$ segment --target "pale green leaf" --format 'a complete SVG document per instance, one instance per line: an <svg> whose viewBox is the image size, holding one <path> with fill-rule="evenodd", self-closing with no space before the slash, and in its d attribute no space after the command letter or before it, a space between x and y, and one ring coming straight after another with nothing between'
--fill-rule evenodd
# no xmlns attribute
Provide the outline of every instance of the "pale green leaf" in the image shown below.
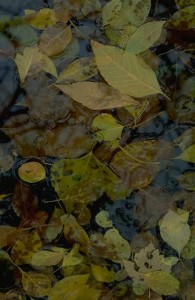
<svg viewBox="0 0 195 300"><path fill-rule="evenodd" d="M160 87L155 74L153 70L139 57L134 54L112 46L105 45L92 41L92 45L96 60L96 62L101 74L108 83L109 84L120 91L121 93L136 97L143 97L148 95L157 94L159 93L164 95Z"/></svg>
<svg viewBox="0 0 195 300"><path fill-rule="evenodd" d="M193 144L193 145L184 150L178 157L175 158L178 159L193 163L195 163L195 144Z"/></svg>
<svg viewBox="0 0 195 300"><path fill-rule="evenodd" d="M156 272L152 272L145 274L144 275L144 279L148 286L154 291L160 294L165 295L172 295L177 293L179 289L180 284L178 280L170 274L162 271L154 271Z"/></svg>
<svg viewBox="0 0 195 300"><path fill-rule="evenodd" d="M95 217L95 220L98 225L104 228L108 228L113 226L113 224L111 220L109 220L109 215L108 211L102 210L104 211L100 211Z"/></svg>
<svg viewBox="0 0 195 300"><path fill-rule="evenodd" d="M103 24L104 26L109 24L112 23L113 20L118 17L120 12L121 6L121 1L119 0L113 0L104 5L104 6L102 10L102 18Z"/></svg>
<svg viewBox="0 0 195 300"><path fill-rule="evenodd" d="M160 232L162 239L180 254L182 250L188 242L191 234L189 225L187 223L186 216L185 218L177 213L171 210L170 209L166 215L165 215L160 223ZM184 215L184 217L187 213L189 217L189 214L187 211Z"/></svg>
<svg viewBox="0 0 195 300"><path fill-rule="evenodd" d="M155 21L151 22L145 23L141 26L133 33L128 42L126 47L126 51L128 51L132 53L140 53L148 49L153 46L153 45L159 38L161 34L163 25L165 24L165 21Z"/></svg>
<svg viewBox="0 0 195 300"><path fill-rule="evenodd" d="M121 94L119 91L109 86L104 83L98 82L79 82L71 84L64 85L56 84L56 88L57 87L66 94L67 94L71 97L76 101L87 107L92 110L100 110L121 107L127 105L133 104L137 104L137 101L126 95Z"/></svg>

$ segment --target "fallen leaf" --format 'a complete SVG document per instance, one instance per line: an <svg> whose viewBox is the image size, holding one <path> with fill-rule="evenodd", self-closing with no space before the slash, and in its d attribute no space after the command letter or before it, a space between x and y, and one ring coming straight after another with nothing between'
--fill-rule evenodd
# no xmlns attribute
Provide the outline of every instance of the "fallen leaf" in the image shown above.
<svg viewBox="0 0 195 300"><path fill-rule="evenodd" d="M26 47L23 52L23 54L21 54L17 53L15 60L15 62L17 66L21 82L22 83L24 83L26 76L29 75L35 74L42 70L44 65L42 61L42 54L39 50L38 47Z"/></svg>
<svg viewBox="0 0 195 300"><path fill-rule="evenodd" d="M32 256L30 263L32 266L39 267L45 267L54 266L60 263L60 262L63 258L65 254L65 253L61 252L63 253L52 251L42 250L38 250L40 251L35 252Z"/></svg>
<svg viewBox="0 0 195 300"><path fill-rule="evenodd" d="M101 211L95 216L95 220L97 224L101 227L106 228L113 227L113 223L110 219L109 221L109 212L104 210L102 211Z"/></svg>
<svg viewBox="0 0 195 300"><path fill-rule="evenodd" d="M35 183L40 181L46 178L46 173L45 169L41 163L34 161L31 162L27 162L21 165L18 169L18 176L24 181L30 183Z"/></svg>
<svg viewBox="0 0 195 300"><path fill-rule="evenodd" d="M86 0L82 2L81 3L81 12L86 16L93 13L98 12L102 11L101 10L101 4L99 0ZM80 4L80 1L79 2Z"/></svg>
<svg viewBox="0 0 195 300"><path fill-rule="evenodd" d="M111 22L116 19L119 15L120 14L121 6L122 5L120 0L112 0L104 5L102 9L102 16L103 26L105 26L113 23Z"/></svg>
<svg viewBox="0 0 195 300"><path fill-rule="evenodd" d="M0 237L1 235L0 244L0 248L2 248L8 245L9 237L11 235L17 231L17 227L10 226L6 225L1 225L0 228Z"/></svg>
<svg viewBox="0 0 195 300"><path fill-rule="evenodd" d="M95 117L92 124L92 129L98 132L95 133L95 134L97 141L101 142L102 141L107 141L111 143L112 146L113 142L117 145L118 144L118 140L121 136L124 126L120 125L117 121L112 115L104 113L105 114L101 114Z"/></svg>
<svg viewBox="0 0 195 300"><path fill-rule="evenodd" d="M177 147L178 145L183 152L186 148L187 148L193 145L194 143L195 145L195 128L191 128L186 130L185 129L184 133L179 136L174 140L174 143Z"/></svg>
<svg viewBox="0 0 195 300"><path fill-rule="evenodd" d="M80 58L75 60L70 64L60 73L57 81L55 82L58 84L71 83L79 81L84 81L96 75L98 71L96 66L95 61L93 57L83 57L85 58Z"/></svg>
<svg viewBox="0 0 195 300"><path fill-rule="evenodd" d="M61 26L57 26L53 27L50 27L43 31L43 32L39 39L39 50L48 56L54 56L59 54L64 51L64 50L68 44L70 44L72 37L72 32L70 26L68 27Z"/></svg>
<svg viewBox="0 0 195 300"><path fill-rule="evenodd" d="M195 144L193 144L193 145L185 149L180 155L175 158L176 159L178 159L193 163L195 163Z"/></svg>
<svg viewBox="0 0 195 300"><path fill-rule="evenodd" d="M185 247L188 242L190 238L190 234L191 234L189 225L187 224L189 213L190 212L187 212L183 211L183 215L179 215L179 214L171 210L170 209L166 215L165 215L160 223L159 228L160 226L160 233L163 240L180 254L181 254L182 249ZM185 219L183 218L186 217Z"/></svg>
<svg viewBox="0 0 195 300"><path fill-rule="evenodd" d="M96 62L101 74L108 83L109 84L120 91L121 93L140 98L148 95L157 94L161 94L165 96L162 91L156 78L154 71L143 61L141 57L137 56L134 54L112 46L103 45L92 40L91 42L94 53L95 54Z"/></svg>
<svg viewBox="0 0 195 300"><path fill-rule="evenodd" d="M175 0L176 5L180 8L187 7L188 6L195 5L195 1L193 0L187 0L189 1L181 0Z"/></svg>
<svg viewBox="0 0 195 300"><path fill-rule="evenodd" d="M52 286L52 284L51 280L47 275L36 272L30 271L31 272L26 272L22 271L22 284L23 288L29 296L35 297L38 298L43 297L48 295L50 290Z"/></svg>
<svg viewBox="0 0 195 300"><path fill-rule="evenodd" d="M79 246L80 248L79 244L74 244L73 247L69 253L65 254L64 259L63 257L62 267L73 266L79 265L82 261L83 263L84 257L79 252Z"/></svg>
<svg viewBox="0 0 195 300"><path fill-rule="evenodd" d="M99 82L80 82L72 84L64 85L56 84L56 87L73 98L76 101L87 107L92 110L101 110L119 107L132 104L138 104L138 102L127 95L123 95L117 90L103 83Z"/></svg>
<svg viewBox="0 0 195 300"><path fill-rule="evenodd" d="M42 60L44 63L44 65L43 70L48 73L52 75L57 78L58 77L56 68L52 60L47 56L43 54L42 56Z"/></svg>
<svg viewBox="0 0 195 300"><path fill-rule="evenodd" d="M161 34L163 25L165 24L165 21L155 21L151 22L145 23L136 30L131 36L128 42L126 47L126 51L137 54L142 52L148 49L153 46L153 45L159 38Z"/></svg>
<svg viewBox="0 0 195 300"><path fill-rule="evenodd" d="M183 249L181 253L181 256L187 259L194 259L195 257L195 227L194 224L191 228L191 233L190 238L187 244L186 245Z"/></svg>
<svg viewBox="0 0 195 300"><path fill-rule="evenodd" d="M107 283L115 281L116 277L116 275L114 271L112 270L108 270L107 267L93 264L91 264L91 267L92 273L96 280L100 282L107 282Z"/></svg>
<svg viewBox="0 0 195 300"><path fill-rule="evenodd" d="M187 190L191 191L195 191L195 173L187 173L185 174L184 174L178 177L177 179L182 187Z"/></svg>
<svg viewBox="0 0 195 300"><path fill-rule="evenodd" d="M51 242L56 239L58 235L62 232L63 228L63 226L61 222L61 218L60 218L64 213L65 212L61 209L55 207L55 208L50 219L46 230L45 233L44 237L47 242Z"/></svg>
<svg viewBox="0 0 195 300"><path fill-rule="evenodd" d="M194 28L195 26L195 20L194 16L195 12L195 5L191 5L183 8L175 12L171 18L169 19L168 24L171 29L182 30L189 30Z"/></svg>
<svg viewBox="0 0 195 300"><path fill-rule="evenodd" d="M148 286L154 291L160 294L167 295L172 295L177 293L179 289L180 284L178 280L170 274L162 271L154 271L156 272L151 272L144 275L144 279Z"/></svg>
<svg viewBox="0 0 195 300"><path fill-rule="evenodd" d="M26 47L31 47L37 43L38 37L36 32L30 25L22 24L23 25L12 26L8 27L6 31L11 35L11 39L12 41L16 41L19 45L20 50L25 48Z"/></svg>
<svg viewBox="0 0 195 300"><path fill-rule="evenodd" d="M32 25L34 27L42 30L48 27L48 26L52 26L56 24L57 20L57 18L53 9L47 8L43 8L38 11L30 10L25 10L26 19L28 23Z"/></svg>

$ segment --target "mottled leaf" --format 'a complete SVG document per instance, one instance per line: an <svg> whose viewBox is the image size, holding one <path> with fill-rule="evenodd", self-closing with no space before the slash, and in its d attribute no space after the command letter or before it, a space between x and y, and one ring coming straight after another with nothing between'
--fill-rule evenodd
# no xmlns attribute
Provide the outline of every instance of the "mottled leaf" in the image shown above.
<svg viewBox="0 0 195 300"><path fill-rule="evenodd" d="M107 267L93 264L91 264L91 267L92 273L96 280L100 282L107 282L107 283L115 281L116 277L116 275L114 271L110 270L109 271Z"/></svg>
<svg viewBox="0 0 195 300"><path fill-rule="evenodd" d="M189 1L183 0L175 0L176 5L180 8L186 7L191 5L195 5L195 0L187 0Z"/></svg>
<svg viewBox="0 0 195 300"><path fill-rule="evenodd" d="M195 12L195 5L191 5L181 9L175 12L171 18L170 18L168 23L170 28L172 28L178 30L187 30L194 29L195 27L195 20L194 16Z"/></svg>
<svg viewBox="0 0 195 300"><path fill-rule="evenodd" d="M121 9L121 5L122 5L120 0L113 0L105 4L102 10L102 18L103 24L104 26L110 24L112 24L112 21L116 19L119 15Z"/></svg>
<svg viewBox="0 0 195 300"><path fill-rule="evenodd" d="M30 272L26 272L22 271L22 284L23 288L29 296L40 298L48 295L50 290L52 286L52 284L51 280L47 275L31 271Z"/></svg>
<svg viewBox="0 0 195 300"><path fill-rule="evenodd" d="M25 10L26 19L30 25L31 24L34 27L42 30L48 27L56 24L57 20L54 10L49 8L44 8L38 11L30 10Z"/></svg>

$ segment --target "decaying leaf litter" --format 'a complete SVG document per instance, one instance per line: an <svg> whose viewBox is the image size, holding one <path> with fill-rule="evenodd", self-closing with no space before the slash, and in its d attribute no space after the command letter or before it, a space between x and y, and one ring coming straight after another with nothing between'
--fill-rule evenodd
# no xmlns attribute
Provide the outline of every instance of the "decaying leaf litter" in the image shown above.
<svg viewBox="0 0 195 300"><path fill-rule="evenodd" d="M0 264L7 270L2 276L0 287L0 299L40 299L44 297L50 300L61 299L73 300L102 299L193 299L195 290L194 269L195 248L194 243L195 176L194 167L195 160L194 103L194 21L195 1L176 0L166 14L166 7L162 2L133 0L91 1L53 0L51 6L33 10L26 7L19 17L11 18L2 16L0 20L1 35L0 44L0 55L4 61L11 60L20 91L20 96L2 112L7 114L2 123L1 130L6 138L2 138L0 153L1 158L0 167L2 181L0 202L1 206L0 215Z"/></svg>

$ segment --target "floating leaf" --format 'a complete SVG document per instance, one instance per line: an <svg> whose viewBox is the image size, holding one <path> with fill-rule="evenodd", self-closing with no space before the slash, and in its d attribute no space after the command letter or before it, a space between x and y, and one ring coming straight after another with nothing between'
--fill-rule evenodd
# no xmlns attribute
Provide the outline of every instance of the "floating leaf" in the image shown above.
<svg viewBox="0 0 195 300"><path fill-rule="evenodd" d="M34 47L30 48L28 47L24 49L23 54L21 54L17 53L15 60L15 62L17 66L20 77L21 82L24 83L26 76L29 75L35 74L42 70L44 66L43 62L42 61L42 54L39 50L38 47Z"/></svg>
<svg viewBox="0 0 195 300"><path fill-rule="evenodd" d="M74 216L66 214L61 217L63 225L64 225L64 235L67 241L74 244L77 243L80 245L80 250L83 252L88 254L89 253L90 245L90 240L87 234L83 228L78 224Z"/></svg>
<svg viewBox="0 0 195 300"><path fill-rule="evenodd" d="M91 263L91 267L92 273L96 280L100 282L107 282L107 283L115 281L116 277L116 275L114 271L110 270L109 271L106 267L98 265L92 264Z"/></svg>
<svg viewBox="0 0 195 300"><path fill-rule="evenodd" d="M170 28L172 28L178 30L187 30L194 29L195 27L195 20L194 16L195 12L195 5L190 5L192 6L188 6L175 12L171 18L170 18L168 23Z"/></svg>
<svg viewBox="0 0 195 300"><path fill-rule="evenodd" d="M185 174L184 174L178 177L177 179L182 187L187 190L191 191L195 191L195 173L187 173Z"/></svg>
<svg viewBox="0 0 195 300"><path fill-rule="evenodd" d="M162 271L154 271L156 272L151 272L144 275L144 279L148 286L154 291L160 294L167 295L172 295L177 293L179 289L180 284L178 280L170 274Z"/></svg>
<svg viewBox="0 0 195 300"><path fill-rule="evenodd" d="M165 24L165 21L155 21L151 22L145 23L141 26L133 33L128 42L126 47L126 51L128 51L132 53L139 53L144 51L150 48L159 38L161 34L163 25Z"/></svg>
<svg viewBox="0 0 195 300"><path fill-rule="evenodd" d="M31 272L26 272L22 271L22 282L23 288L29 296L40 298L48 295L50 290L52 286L52 284L51 280L47 275L35 272L29 271Z"/></svg>
<svg viewBox="0 0 195 300"><path fill-rule="evenodd" d="M61 252L50 251L44 250L40 250L38 251L32 255L31 261L30 264L37 267L45 267L54 266L58 264L62 259L64 257L65 253Z"/></svg>
<svg viewBox="0 0 195 300"><path fill-rule="evenodd" d="M101 211L95 216L95 220L98 225L104 228L114 227L113 226L113 224L111 220L109 220L109 212L107 211L103 211L105 210Z"/></svg>
<svg viewBox="0 0 195 300"><path fill-rule="evenodd" d="M102 10L102 18L103 24L104 26L110 24L112 24L112 21L116 19L119 15L121 8L121 1L119 0L113 0L104 5L104 6Z"/></svg>
<svg viewBox="0 0 195 300"><path fill-rule="evenodd" d="M183 248L185 247L189 240L191 234L189 225L187 224L189 213L184 211L183 215L179 215L179 214L171 210L168 211L168 212L163 218L160 224L160 232L161 236L166 243L168 244L180 254Z"/></svg>
<svg viewBox="0 0 195 300"><path fill-rule="evenodd" d="M96 137L96 138L99 142L104 141L112 142L116 142L117 145L118 141L117 141L121 136L124 126L121 125L117 123L117 121L112 115L108 114L100 114L94 118L92 125L92 129L97 130L99 131L95 133Z"/></svg>
<svg viewBox="0 0 195 300"><path fill-rule="evenodd" d="M29 233L22 239L17 240L15 243L13 248L12 249L12 254L11 256L14 262L19 265L22 264L30 263L33 255L36 251L40 250L42 246L42 243L37 231L38 230L33 230L33 231Z"/></svg>
<svg viewBox="0 0 195 300"><path fill-rule="evenodd" d="M65 83L70 83L80 81L84 81L96 75L97 73L97 68L95 63L94 58L90 57L85 57L83 58L77 59L67 66L60 74L56 83L60 84Z"/></svg>
<svg viewBox="0 0 195 300"><path fill-rule="evenodd" d="M175 0L176 5L180 8L187 7L188 6L195 5L195 0L187 0L189 1L183 0Z"/></svg>
<svg viewBox="0 0 195 300"><path fill-rule="evenodd" d="M91 42L96 60L96 62L101 74L108 83L115 88L121 91L121 93L136 97L143 97L148 95L157 94L159 93L164 95L160 87L155 75L154 71L139 57L134 54L127 51L125 52L121 49L111 46L104 45L93 41Z"/></svg>
<svg viewBox="0 0 195 300"><path fill-rule="evenodd" d="M53 56L57 55L62 52L63 52L67 45L71 42L72 36L72 32L70 27L58 26L54 26L56 27L50 27L44 31L40 37L39 42L39 49L48 56Z"/></svg>
<svg viewBox="0 0 195 300"><path fill-rule="evenodd" d="M92 110L101 110L119 107L132 104L138 104L137 101L126 95L121 94L119 91L103 83L97 82L78 82L80 83L75 83L67 85L63 85L57 84L56 85L59 89L70 96L76 101L87 107Z"/></svg>
<svg viewBox="0 0 195 300"><path fill-rule="evenodd" d="M38 29L42 29L42 30L49 26L52 26L56 24L57 20L55 13L53 9L45 8L43 8L37 12L33 10L25 10L26 18L26 19L30 25L31 24L34 27Z"/></svg>
<svg viewBox="0 0 195 300"><path fill-rule="evenodd" d="M178 159L193 163L195 163L195 144L193 144L193 145L184 150L178 157L175 158Z"/></svg>
<svg viewBox="0 0 195 300"><path fill-rule="evenodd" d="M84 274L80 275L77 275L69 276L57 282L51 289L49 293L48 300L57 300L65 298L69 299L70 294L72 293L78 288L86 284L89 277L89 274Z"/></svg>
<svg viewBox="0 0 195 300"><path fill-rule="evenodd" d="M34 161L30 162L28 162L21 165L18 169L18 174L20 178L21 179L26 182L31 183L35 183L40 181L44 179L45 179L46 175L45 169L41 163Z"/></svg>

